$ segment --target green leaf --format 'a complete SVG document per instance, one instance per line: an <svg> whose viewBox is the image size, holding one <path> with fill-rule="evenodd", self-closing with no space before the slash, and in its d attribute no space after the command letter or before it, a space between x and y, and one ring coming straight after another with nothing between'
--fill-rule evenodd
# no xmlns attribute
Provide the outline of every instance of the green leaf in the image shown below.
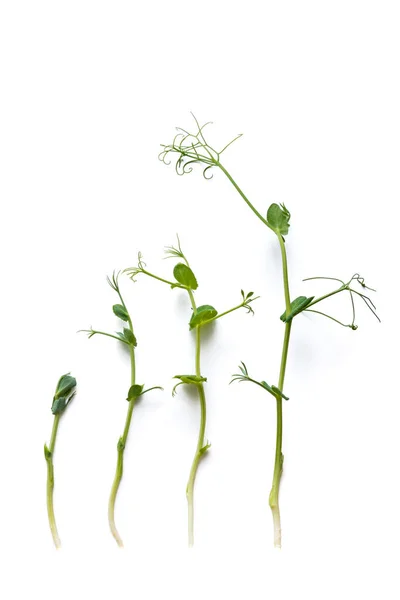
<svg viewBox="0 0 400 600"><path fill-rule="evenodd" d="M52 454L50 450L49 449L45 443L44 448L44 455L46 460L50 460L52 456Z"/></svg>
<svg viewBox="0 0 400 600"><path fill-rule="evenodd" d="M117 332L117 336L123 341L129 345L131 345L135 347L137 346L137 342L136 338L131 330L127 328L124 328L122 334L121 332Z"/></svg>
<svg viewBox="0 0 400 600"><path fill-rule="evenodd" d="M193 290L195 290L199 287L195 276L193 272L186 264L182 263L178 263L174 268L173 273L176 280L181 284Z"/></svg>
<svg viewBox="0 0 400 600"><path fill-rule="evenodd" d="M61 396L67 396L73 391L76 386L76 379L69 374L62 375L58 382L54 397L57 398Z"/></svg>
<svg viewBox="0 0 400 600"><path fill-rule="evenodd" d="M287 209L284 204L279 205L275 203L272 203L267 212L267 220L272 229L277 233L279 233L282 235L287 235L290 227L289 223L290 217L290 213Z"/></svg>
<svg viewBox="0 0 400 600"><path fill-rule="evenodd" d="M62 375L57 384L56 389L51 408L53 414L57 415L62 413L75 394L76 383L76 379L69 374Z"/></svg>
<svg viewBox="0 0 400 600"><path fill-rule="evenodd" d="M66 396L63 396L59 397L54 397L51 409L54 416L62 413L65 409L67 405L68 401L68 397Z"/></svg>
<svg viewBox="0 0 400 600"><path fill-rule="evenodd" d="M172 392L172 396L175 396L177 387L183 384L187 384L198 385L202 383L207 381L207 378L201 377L203 376L191 375L177 375L172 378L180 379L180 383L176 384L173 389Z"/></svg>
<svg viewBox="0 0 400 600"><path fill-rule="evenodd" d="M289 315L286 315L286 310L279 318L284 322L288 322L295 316L301 312L313 301L314 297L299 296L299 297L292 301L290 305L290 310Z"/></svg>
<svg viewBox="0 0 400 600"><path fill-rule="evenodd" d="M144 385L135 384L130 387L130 388L128 392L127 401L138 398L142 393Z"/></svg>
<svg viewBox="0 0 400 600"><path fill-rule="evenodd" d="M199 383L206 382L207 378L201 376L193 375L177 375L172 378L180 379L182 383L198 385Z"/></svg>
<svg viewBox="0 0 400 600"><path fill-rule="evenodd" d="M209 305L203 305L198 307L196 312L192 316L189 323L190 329L192 329L197 326L202 325L206 322L214 318L218 314L217 310L213 307Z"/></svg>
<svg viewBox="0 0 400 600"><path fill-rule="evenodd" d="M115 315L122 320L126 322L129 320L129 316L127 311L125 307L123 305L119 304L115 304L112 308Z"/></svg>
<svg viewBox="0 0 400 600"><path fill-rule="evenodd" d="M271 385L271 386L264 381L260 381L261 385L270 393L275 397L284 398L285 400L289 400L289 398L281 392L277 386Z"/></svg>
<svg viewBox="0 0 400 600"><path fill-rule="evenodd" d="M276 397L277 396L278 396L286 400L289 400L289 397L288 397L284 394L283 393L279 388L273 385L271 387L272 391Z"/></svg>

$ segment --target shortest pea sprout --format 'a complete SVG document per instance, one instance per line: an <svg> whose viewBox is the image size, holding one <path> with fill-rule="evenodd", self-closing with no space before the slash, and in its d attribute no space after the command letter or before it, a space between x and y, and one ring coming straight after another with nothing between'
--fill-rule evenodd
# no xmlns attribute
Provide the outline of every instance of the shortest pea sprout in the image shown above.
<svg viewBox="0 0 400 600"><path fill-rule="evenodd" d="M61 544L56 524L53 502L54 480L54 475L53 458L55 447L58 427L60 418L75 395L76 379L68 373L62 376L58 381L51 409L54 416L50 445L48 447L45 443L44 450L44 454L47 465L47 507L49 523L54 543L57 549L60 548Z"/></svg>

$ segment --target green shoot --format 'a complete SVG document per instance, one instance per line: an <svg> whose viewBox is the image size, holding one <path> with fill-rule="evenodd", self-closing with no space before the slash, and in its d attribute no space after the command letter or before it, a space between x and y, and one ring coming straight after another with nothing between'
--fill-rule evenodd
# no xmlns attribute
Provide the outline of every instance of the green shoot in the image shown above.
<svg viewBox="0 0 400 600"><path fill-rule="evenodd" d="M112 288L117 294L121 303L113 305L112 309L115 315L122 321L127 324L127 327L123 327L121 331L112 334L90 328L89 330L80 330L87 333L89 338L95 335L103 335L114 339L128 346L131 366L130 385L127 395L128 407L124 430L117 443L117 463L116 470L111 490L108 507L108 517L110 530L119 547L123 547L123 542L115 523L115 504L118 491L123 475L124 459L124 453L128 437L134 407L138 399L146 393L155 389L163 389L158 386L144 390L144 385L140 385L136 383L135 349L137 345L137 341L135 336L131 317L122 296L119 285L119 273L114 272L112 278L107 277L107 281Z"/></svg>
<svg viewBox="0 0 400 600"><path fill-rule="evenodd" d="M265 381L259 381L254 379L249 376L248 371L246 365L242 362L239 366L240 373L233 375L230 383L236 382L251 382L261 387L265 390L269 392L273 397L288 400L290 399L276 386L267 384Z"/></svg>
<svg viewBox="0 0 400 600"><path fill-rule="evenodd" d="M75 395L76 391L76 380L69 373L64 375L59 379L54 396L51 409L54 416L51 438L49 446L45 444L44 449L44 454L47 465L47 507L49 524L54 543L56 548L60 548L61 544L56 524L53 499L54 485L54 472L53 459L55 448L57 434L60 418Z"/></svg>
<svg viewBox="0 0 400 600"><path fill-rule="evenodd" d="M279 503L279 495L280 483L283 466L282 440L283 426L282 404L284 384L291 331L293 319L303 312L317 313L325 316L341 325L356 331L354 295L358 295L378 319L375 306L369 297L351 287L353 282L360 284L362 288L371 289L366 286L363 278L356 274L346 283L340 280L341 287L319 298L301 296L292 301L290 297L288 267L285 237L289 232L291 214L284 204L273 203L268 209L265 218L254 206L222 163L221 156L226 149L242 135L237 136L218 151L210 145L205 136L204 130L209 123L201 126L193 114L195 125L193 133L179 127L171 144L163 145L158 159L169 165L172 157L176 157L175 168L178 175L190 174L196 164L201 165L204 178L212 179L212 170L216 168L222 171L244 201L261 222L276 235L281 250L283 288L285 304L285 310L280 317L285 326L278 382L277 386L270 386L264 382L259 382L250 378L244 364L240 367L241 373L234 376L233 381L250 381L259 385L276 397L277 422L274 470L269 502L273 517L274 529L274 542L276 547L281 547L281 525ZM352 322L348 325L331 316L311 308L326 298L343 291L349 292L352 305L353 317ZM214 316L209 321L218 317Z"/></svg>
<svg viewBox="0 0 400 600"><path fill-rule="evenodd" d="M173 397L177 392L177 388L181 385L191 385L197 388L200 405L200 423L197 444L186 488L186 494L188 506L188 542L191 547L194 542L194 488L198 467L201 460L210 447L210 443L206 441L205 435L206 423L206 401L204 384L208 379L201 374L201 331L203 327L228 314L241 308L245 308L249 313L253 313L251 303L258 298L251 291L248 295L241 291L242 301L233 308L220 313L211 305L205 305L197 306L194 296L194 292L198 287L198 283L186 257L183 252L178 238L177 247L171 246L166 248L166 258L180 259L173 269L173 275L176 281L169 281L148 271L140 253L139 255L138 266L126 269L127 273L134 281L138 274L143 274L167 284L172 288L184 289L188 294L192 309L192 313L189 322L189 329L195 331L195 355L194 359L195 373L186 375L175 375L175 379L179 380L172 390Z"/></svg>

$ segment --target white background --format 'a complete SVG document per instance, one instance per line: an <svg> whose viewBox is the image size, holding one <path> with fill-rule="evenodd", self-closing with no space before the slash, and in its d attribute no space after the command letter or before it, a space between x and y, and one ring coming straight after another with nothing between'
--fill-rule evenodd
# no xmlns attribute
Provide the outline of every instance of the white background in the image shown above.
<svg viewBox="0 0 400 600"><path fill-rule="evenodd" d="M0 8L1 94L1 161L2 351L0 544L4 572L0 584L3 598L160 597L340 598L366 597L398 598L399 478L398 327L397 205L399 197L399 4L387 1L215 2L23 2L3 1ZM238 133L246 134L226 153L225 164L263 215L271 202L285 202L293 216L287 243L292 297L327 292L330 284L302 283L302 278L319 274L347 278L358 270L378 292L375 296L382 324L358 301L356 333L314 315L296 317L289 355L284 412L285 469L281 489L283 550L274 550L268 496L274 467L275 401L253 385L226 385L242 359L254 377L277 383L283 328L279 319L284 307L278 247L273 235L255 218L220 171L206 182L198 169L182 179L157 160L159 144L171 142L175 125L192 128L191 111L202 121L213 120L208 136L220 148ZM191 311L185 294L147 279L121 283L137 331L138 383L164 386L165 391L147 394L135 409L115 517L126 547L119 551L107 528L107 501L116 462L116 443L124 425L129 374L129 359L114 340L75 333L90 326L112 331L119 325L110 308L117 300L104 278L114 270L134 265L140 249L150 269L170 278L173 261L163 261L163 247L174 242L176 231L198 279L197 301L224 310L240 301L240 288L260 294L254 318L240 311L220 320L204 341L202 367L207 382L209 454L199 468L195 493L195 549L187 551L185 486L196 442L199 419L197 402L184 386L172 400L172 375L193 371L193 339L186 326ZM55 508L63 549L55 552L46 521L44 442L49 440L52 422L51 402L58 377L69 370L77 377L80 391L61 421L55 459ZM349 305L338 299L325 308L348 320Z"/></svg>

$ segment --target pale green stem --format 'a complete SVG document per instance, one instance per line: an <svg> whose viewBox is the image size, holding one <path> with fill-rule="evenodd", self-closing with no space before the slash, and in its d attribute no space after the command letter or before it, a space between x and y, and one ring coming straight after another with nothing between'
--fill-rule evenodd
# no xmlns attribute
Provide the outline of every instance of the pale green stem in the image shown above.
<svg viewBox="0 0 400 600"><path fill-rule="evenodd" d="M246 301L243 301L243 302L236 306L224 312L220 313L214 317L211 318L203 323L202 324L201 326L205 326L214 321L243 307L246 305ZM259 298L260 297L256 297L251 299L251 302Z"/></svg>
<svg viewBox="0 0 400 600"><path fill-rule="evenodd" d="M200 421L200 426L196 450L190 472L186 489L186 493L188 505L188 539L189 547L192 547L194 542L194 487L196 475L199 463L204 453L204 441L206 421L206 402L203 384L199 383L197 387L199 395L201 416ZM195 366L195 371L197 376L201 376L200 358L201 348L201 336L200 327L196 326L196 343ZM194 312L196 311L196 306L194 302L193 294L189 292Z"/></svg>
<svg viewBox="0 0 400 600"><path fill-rule="evenodd" d="M335 290L324 295L314 300L306 307L309 308L325 299L343 291L349 289L347 284L343 286L342 286L336 290Z"/></svg>
<svg viewBox="0 0 400 600"><path fill-rule="evenodd" d="M282 442L282 399L277 397L276 401L277 411L277 428L276 443L275 462L273 480L269 501L273 516L275 547L281 547L281 530L279 506L279 488L283 465ZM281 250L286 314L290 314L290 297L288 275L287 259L284 238L274 230L268 222L256 209L226 169L218 161L216 164L224 173L246 203L253 212L266 226L277 234ZM278 387L283 393L283 388L291 328L291 320L285 326L285 330Z"/></svg>
<svg viewBox="0 0 400 600"><path fill-rule="evenodd" d="M282 403L282 398L276 398L277 419L276 442L274 470L272 486L269 498L269 502L273 516L274 530L274 543L276 547L281 547L281 527L279 503L279 490L284 458L282 451L282 434L283 426ZM278 387L282 392L285 374L292 320L285 324L285 332L282 353L281 363Z"/></svg>
<svg viewBox="0 0 400 600"><path fill-rule="evenodd" d="M216 162L216 166L218 166L223 172L238 192L242 198L257 217L270 229L274 231L270 224L268 222L257 210L249 200L242 190L235 181L227 170L223 166L220 162Z"/></svg>
<svg viewBox="0 0 400 600"><path fill-rule="evenodd" d="M129 402L123 435L120 438L117 445L117 450L118 454L116 470L114 479L110 495L108 509L108 517L110 530L118 545L118 546L122 547L123 543L115 524L115 501L123 474L123 464L124 452L129 432L135 401L133 397ZM129 347L131 364L131 385L135 385L135 357L134 348L131 344ZM133 329L130 317L128 323L133 334Z"/></svg>
<svg viewBox="0 0 400 600"><path fill-rule="evenodd" d="M115 339L120 342L127 344L129 343L116 336L105 332L94 330L80 330L90 334L89 337L91 337L96 334L106 336Z"/></svg>
<svg viewBox="0 0 400 600"><path fill-rule="evenodd" d="M61 414L54 415L54 419L48 455L46 456L47 468L47 507L49 524L54 543L57 549L61 547L61 544L56 524L53 501L54 481L54 477L53 456L55 448L58 427Z"/></svg>
<svg viewBox="0 0 400 600"><path fill-rule="evenodd" d="M188 288L185 286L181 285L178 283L167 280L149 272L146 270L142 269L140 272L149 276L157 280L167 284L173 287L175 287L187 290Z"/></svg>
<svg viewBox="0 0 400 600"><path fill-rule="evenodd" d="M269 502L273 516L274 528L274 543L276 547L281 547L281 526L279 504L279 490L284 458L282 451L283 415L282 414L282 398L276 398L277 420L276 444L274 470L272 486L269 498ZM285 329L278 385L278 388L283 391L284 382L289 344L292 319L285 324ZM287 259L285 244L282 236L278 234L282 258L283 277L286 312L287 315L290 311L290 298L288 274Z"/></svg>

